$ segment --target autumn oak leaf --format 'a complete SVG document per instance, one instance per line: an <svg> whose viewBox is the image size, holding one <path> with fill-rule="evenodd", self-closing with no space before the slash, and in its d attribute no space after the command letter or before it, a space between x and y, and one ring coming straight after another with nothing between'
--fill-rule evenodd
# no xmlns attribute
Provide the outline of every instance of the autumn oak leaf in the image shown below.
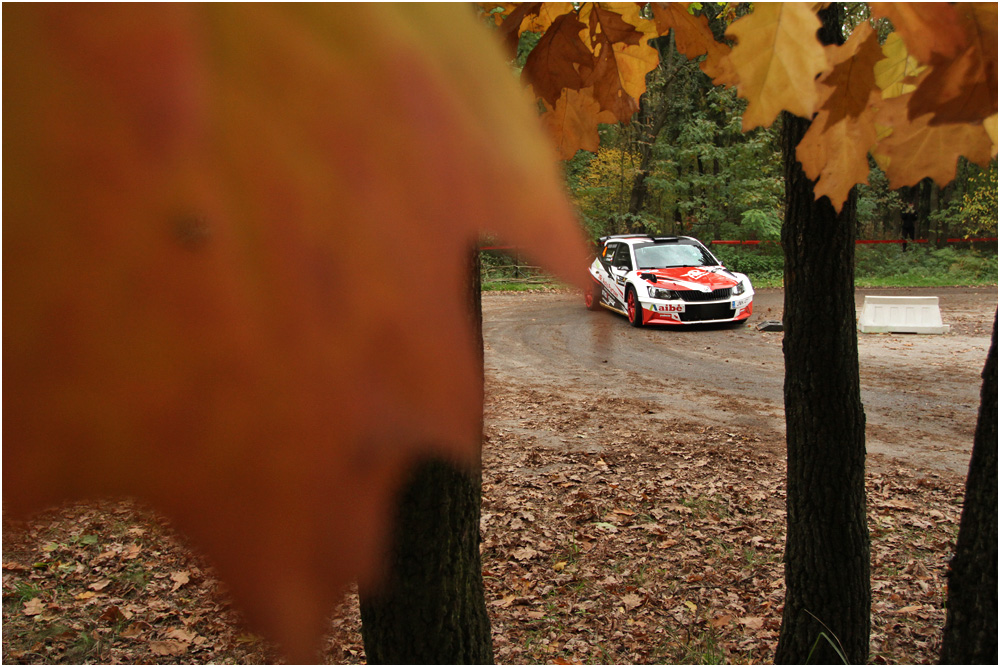
<svg viewBox="0 0 1000 667"><path fill-rule="evenodd" d="M997 112L998 13L996 3L961 3L949 7L957 16L964 33L962 43L966 46L956 55L946 55L936 52L932 53L929 61L930 69L914 93L909 105L910 120L928 114L932 114L931 124L962 123L977 123Z"/></svg>
<svg viewBox="0 0 1000 667"><path fill-rule="evenodd" d="M561 160L571 159L578 149L596 153L599 148L600 140L597 126L602 123L613 123L617 120L611 112L601 111L600 105L593 96L591 88L579 91L567 89L562 94L554 108L548 108L541 120L549 133Z"/></svg>
<svg viewBox="0 0 1000 667"><path fill-rule="evenodd" d="M808 178L818 181L813 188L816 199L826 195L839 213L853 186L859 183L867 183L869 171L868 152L875 145L877 138L874 121L874 110L870 109L858 117L844 116L838 120L833 120L829 111L824 109L819 112L796 148L796 156Z"/></svg>
<svg viewBox="0 0 1000 667"><path fill-rule="evenodd" d="M959 16L953 5L948 3L928 2L896 2L890 3L874 2L870 4L873 16L890 20L895 31L905 43L909 52L913 54L920 63L928 64L935 55L947 58L954 57L966 47L966 35Z"/></svg>
<svg viewBox="0 0 1000 667"><path fill-rule="evenodd" d="M586 29L586 25L580 21L573 11L557 17L543 35L526 60L522 76L533 88L537 96L551 105L556 104L564 89L578 90L586 85L584 75L581 71L591 72L594 68L594 55L581 38L581 32Z"/></svg>
<svg viewBox="0 0 1000 667"><path fill-rule="evenodd" d="M825 47L831 69L817 81L819 107L827 112L827 123L837 123L846 117L858 118L871 107L873 93L878 94L874 69L876 63L884 58L876 32L866 23L861 23L844 45Z"/></svg>
<svg viewBox="0 0 1000 667"><path fill-rule="evenodd" d="M815 78L827 68L826 54L816 35L821 23L809 4L800 3L756 3L752 14L739 19L731 25L726 35L738 42L729 55L738 81L737 89L740 96L748 99L748 105L743 117L743 130L747 131L756 127L769 126L783 109L805 118L811 118L817 106Z"/></svg>
<svg viewBox="0 0 1000 667"><path fill-rule="evenodd" d="M656 34L654 23L640 17L638 5L622 5L623 15L604 9L595 4L587 4L581 12L581 19L587 21L589 28L589 39L594 52L594 67L586 77L586 83L593 86L595 97L603 110L612 112L618 121L627 123L639 108L639 99L646 89L646 75L659 64L658 52L648 44L648 40Z"/></svg>
<svg viewBox="0 0 1000 667"><path fill-rule="evenodd" d="M683 3L651 3L652 11L657 30L662 35L666 35L670 30L674 31L676 48L690 60L703 55L707 57L698 65L705 74L709 76L716 85L736 85L737 80L730 57L731 49L729 45L714 39L707 17L700 15L692 15Z"/></svg>
<svg viewBox="0 0 1000 667"><path fill-rule="evenodd" d="M917 183L928 176L942 186L954 179L959 156L985 167L993 156L991 150L993 143L983 124L957 123L932 126L930 113L911 122L908 105L910 94L880 102L874 122L882 128L877 145L871 152L879 166L886 174L893 189Z"/></svg>

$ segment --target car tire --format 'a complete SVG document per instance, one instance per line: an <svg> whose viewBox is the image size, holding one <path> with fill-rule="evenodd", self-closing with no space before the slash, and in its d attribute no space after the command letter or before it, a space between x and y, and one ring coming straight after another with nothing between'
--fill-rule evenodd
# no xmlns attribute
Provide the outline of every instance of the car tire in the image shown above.
<svg viewBox="0 0 1000 667"><path fill-rule="evenodd" d="M600 303L603 289L602 289L601 285L594 281L584 296L585 304L588 309L592 311L597 311L600 307Z"/></svg>
<svg viewBox="0 0 1000 667"><path fill-rule="evenodd" d="M626 314L631 325L638 328L643 326L642 309L635 289L630 285L626 290Z"/></svg>

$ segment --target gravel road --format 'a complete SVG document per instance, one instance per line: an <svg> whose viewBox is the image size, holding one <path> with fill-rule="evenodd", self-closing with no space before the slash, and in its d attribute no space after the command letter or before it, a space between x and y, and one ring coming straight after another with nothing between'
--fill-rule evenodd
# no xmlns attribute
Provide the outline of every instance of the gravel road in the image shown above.
<svg viewBox="0 0 1000 667"><path fill-rule="evenodd" d="M657 328L632 329L624 318L607 311L587 312L579 296L569 292L486 293L483 302L486 371L489 382L559 398L552 403L598 396L635 399L651 406L644 415L630 418L686 420L755 435L781 456L784 433L782 332L757 332L759 321L782 319L783 290L766 289L756 292L754 313L747 324L736 328L669 329ZM966 475L978 408L982 368L987 354L998 292L996 287L971 288L859 289L855 295L859 311L865 294L938 295L943 319L952 329L944 335L858 334L862 395L867 419L867 446L872 466L904 466L936 473Z"/></svg>

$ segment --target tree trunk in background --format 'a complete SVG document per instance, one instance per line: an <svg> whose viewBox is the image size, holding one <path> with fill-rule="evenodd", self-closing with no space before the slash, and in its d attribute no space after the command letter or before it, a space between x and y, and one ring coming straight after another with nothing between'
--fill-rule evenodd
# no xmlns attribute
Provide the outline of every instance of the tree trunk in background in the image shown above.
<svg viewBox="0 0 1000 667"><path fill-rule="evenodd" d="M654 102L652 92L648 90L640 98L640 108L634 123L638 129L640 164L633 179L629 204L629 212L633 222L644 208L648 192L647 180L652 162L653 148L667 118L670 106L671 85L676 72L676 49L672 32L667 38L669 42L665 49L660 50L661 57L659 67L665 72L662 92L658 102ZM635 232L644 232L649 230L631 229Z"/></svg>
<svg viewBox="0 0 1000 667"><path fill-rule="evenodd" d="M372 664L487 664L493 662L491 629L486 607L479 547L480 537L481 469L465 470L444 461L423 462L416 467L398 502L393 549L389 559L386 580L380 590L361 594L362 633L368 662ZM482 322L479 253L475 250L470 267L469 309L475 325L478 349L482 351Z"/></svg>
<svg viewBox="0 0 1000 667"><path fill-rule="evenodd" d="M868 659L870 627L870 547L866 520L865 479L865 417L861 403L853 277L856 197L854 190L838 216L827 198L815 202L812 185L795 159L794 149L811 122L785 113L782 134L786 184L786 204L782 238L785 255L784 339L787 458L787 530L785 560L786 597L775 663L864 663ZM840 42L841 7L837 3L819 13L823 23L819 38L826 44Z"/></svg>
<svg viewBox="0 0 1000 667"><path fill-rule="evenodd" d="M998 488L997 472L998 412L997 321L995 315L992 341L982 376L981 403L966 487L964 504L956 548L949 575L946 624L944 631L941 664L997 664L998 653L997 644Z"/></svg>

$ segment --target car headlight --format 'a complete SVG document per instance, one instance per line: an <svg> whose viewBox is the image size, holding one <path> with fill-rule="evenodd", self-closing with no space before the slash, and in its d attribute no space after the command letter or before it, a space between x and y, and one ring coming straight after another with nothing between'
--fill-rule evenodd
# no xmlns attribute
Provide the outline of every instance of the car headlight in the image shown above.
<svg viewBox="0 0 1000 667"><path fill-rule="evenodd" d="M743 294L746 290L745 286L742 280L737 283L733 289L732 294L733 296L737 296Z"/></svg>
<svg viewBox="0 0 1000 667"><path fill-rule="evenodd" d="M647 286L648 293L651 298L670 300L674 300L678 298L677 294L674 291L651 286Z"/></svg>

